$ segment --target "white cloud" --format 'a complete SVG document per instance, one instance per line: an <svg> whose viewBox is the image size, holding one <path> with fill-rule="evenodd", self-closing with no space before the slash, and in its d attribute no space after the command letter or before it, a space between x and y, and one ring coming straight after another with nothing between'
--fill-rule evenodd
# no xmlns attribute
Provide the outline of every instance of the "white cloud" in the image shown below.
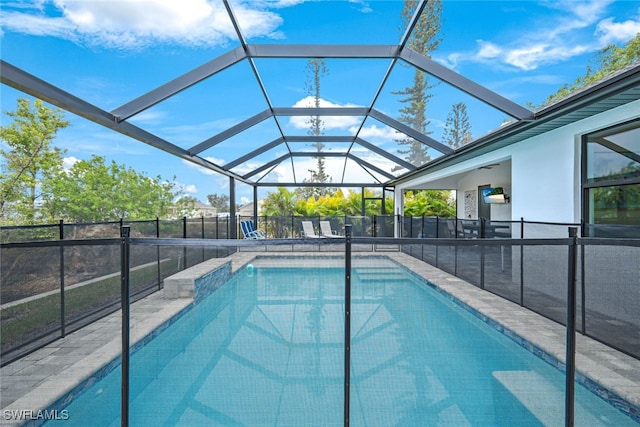
<svg viewBox="0 0 640 427"><path fill-rule="evenodd" d="M72 168L80 159L77 158L73 156L71 156L63 158L63 168L64 170L68 170Z"/></svg>
<svg viewBox="0 0 640 427"><path fill-rule="evenodd" d="M373 10L368 1L360 0L348 0L351 4L357 7L360 12L365 13L369 13L373 12Z"/></svg>
<svg viewBox="0 0 640 427"><path fill-rule="evenodd" d="M579 29L586 28L592 25L602 18L606 14L608 5L614 0L592 0L586 1L565 0L546 2L543 4L550 9L554 9L560 11L561 15L554 19L551 19L548 26L542 29L548 33L541 35L547 38L555 38L564 34L567 34Z"/></svg>
<svg viewBox="0 0 640 427"><path fill-rule="evenodd" d="M489 64L494 67L503 67L528 71L536 69L542 65L562 62L579 55L597 51L611 42L626 42L640 32L640 18L629 19L622 22L615 22L614 17L606 17L608 5L613 1L598 0L581 2L567 1L544 2L543 5L554 11L545 21L532 23L533 30L524 32L518 37L511 36L507 42L502 43L497 41L477 40L476 50L464 52L453 52L436 60L453 68L464 62Z"/></svg>
<svg viewBox="0 0 640 427"><path fill-rule="evenodd" d="M394 129L388 126L378 127L375 124L370 126L362 128L359 134L360 137L370 142L378 140L386 141L396 139L403 136L398 132ZM358 128L351 128L349 132L354 133Z"/></svg>
<svg viewBox="0 0 640 427"><path fill-rule="evenodd" d="M555 46L548 44L533 44L523 48L507 50L501 59L508 64L523 70L532 70L537 68L542 64L559 62L584 53L589 50L587 46L582 45L570 46Z"/></svg>
<svg viewBox="0 0 640 427"><path fill-rule="evenodd" d="M93 46L120 49L134 49L148 46L154 43L167 43L185 46L201 46L224 45L230 40L236 39L236 34L222 2L209 0L152 0L106 1L53 0L45 3L55 8L60 16L49 16L44 13L46 7L5 10L0 19L0 27L7 30L34 35L58 37ZM281 16L272 12L253 7L251 2L234 5L234 12L246 37L283 37L277 30L283 21Z"/></svg>
<svg viewBox="0 0 640 427"><path fill-rule="evenodd" d="M135 116L131 120L132 122L140 124L153 125L163 123L165 122L167 117L167 113L163 111L157 110L151 111L153 110L146 110L141 112Z"/></svg>
<svg viewBox="0 0 640 427"><path fill-rule="evenodd" d="M264 164L262 163L257 162L250 160L232 169L236 174L243 175L248 173L262 166ZM256 178L255 176L252 178Z"/></svg>
<svg viewBox="0 0 640 427"><path fill-rule="evenodd" d="M207 156L203 158L215 164L219 165L223 165L225 162L225 160L220 158L216 158L211 156Z"/></svg>
<svg viewBox="0 0 640 427"><path fill-rule="evenodd" d="M636 18L635 20L627 20L623 22L616 23L612 18L608 18L599 22L596 29L595 34L599 39L602 45L607 45L616 42L625 42L636 36L640 31L640 18Z"/></svg>
<svg viewBox="0 0 640 427"><path fill-rule="evenodd" d="M206 175L220 175L220 173L204 167L190 161L183 159L182 163L189 167L194 169ZM205 159L215 164L220 165L224 164L226 162L222 159L219 159L211 157L205 157Z"/></svg>
<svg viewBox="0 0 640 427"><path fill-rule="evenodd" d="M492 59L498 57L503 53L503 49L493 43L484 41L479 39L477 42L479 46L478 52L477 53L477 57L482 58Z"/></svg>
<svg viewBox="0 0 640 427"><path fill-rule="evenodd" d="M182 192L190 194L194 194L198 193L198 190L196 186L192 184L179 184L179 188L180 188Z"/></svg>
<svg viewBox="0 0 640 427"><path fill-rule="evenodd" d="M348 129L353 126L358 124L362 120L357 117L349 116L322 116L321 119L323 122L324 128L328 130L335 129ZM289 120L290 124L297 129L309 129L310 125L308 122L310 118L309 116L292 116ZM357 105L351 104L346 104L342 105L333 103L323 99L319 99L319 108L353 107L358 107ZM314 97L308 96L296 102L293 106L297 108L314 107Z"/></svg>
<svg viewBox="0 0 640 427"><path fill-rule="evenodd" d="M267 7L274 8L281 8L294 6L298 4L304 3L305 0L249 0L253 2L256 6L260 4Z"/></svg>

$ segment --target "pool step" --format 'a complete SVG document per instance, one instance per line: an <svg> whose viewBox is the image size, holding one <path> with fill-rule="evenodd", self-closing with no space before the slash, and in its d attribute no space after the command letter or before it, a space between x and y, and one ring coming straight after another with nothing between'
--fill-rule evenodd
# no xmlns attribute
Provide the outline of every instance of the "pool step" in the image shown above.
<svg viewBox="0 0 640 427"><path fill-rule="evenodd" d="M563 401L565 394L563 389L535 371L528 371L516 370L514 371L495 371L491 374L510 392L545 426L558 425L558 421L564 419L564 406L557 403ZM576 400L575 407L575 425L588 426L602 425L602 421Z"/></svg>
<svg viewBox="0 0 640 427"><path fill-rule="evenodd" d="M387 267L356 267L355 271L361 282L377 282L381 281L386 283L393 282L398 282L406 280L406 276L402 272L395 269L390 269Z"/></svg>

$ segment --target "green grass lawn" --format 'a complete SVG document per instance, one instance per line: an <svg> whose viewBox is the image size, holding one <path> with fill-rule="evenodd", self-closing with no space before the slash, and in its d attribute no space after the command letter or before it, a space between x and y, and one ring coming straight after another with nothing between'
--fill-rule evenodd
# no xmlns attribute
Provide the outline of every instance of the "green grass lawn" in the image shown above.
<svg viewBox="0 0 640 427"><path fill-rule="evenodd" d="M0 312L0 346L3 353L23 343L40 335L60 329L60 294L58 293L4 309ZM121 282L119 274L95 282L85 286L81 286L65 291L65 319L68 323L81 316L96 312L107 306L115 303L119 304L121 293ZM130 286L131 294L157 283L157 264L146 266L130 271ZM161 277L165 277L176 272L177 260L164 260L160 263Z"/></svg>

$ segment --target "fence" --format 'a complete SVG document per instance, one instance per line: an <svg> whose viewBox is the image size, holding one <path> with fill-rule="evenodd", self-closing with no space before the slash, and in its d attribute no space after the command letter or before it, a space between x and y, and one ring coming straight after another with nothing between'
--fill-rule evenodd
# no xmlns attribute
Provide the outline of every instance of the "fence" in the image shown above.
<svg viewBox="0 0 640 427"><path fill-rule="evenodd" d="M301 222L310 220L318 231L320 221L328 220L333 230L344 230L346 225L351 225L353 237L392 237L397 236L407 238L561 238L566 237L566 231L569 226L577 227L581 224L567 223L556 223L529 221L522 219L518 221L493 221L482 218L478 219L445 218L441 217L410 217L395 215L375 215L371 216L332 216L300 217L296 216L282 217L259 216L257 220L258 226L267 233L268 238L294 238L303 236ZM243 219L252 219L248 217Z"/></svg>
<svg viewBox="0 0 640 427"><path fill-rule="evenodd" d="M3 364L118 309L119 305L117 282L119 271L119 248L103 239L118 238L123 220L113 222L82 224L62 223L38 226L2 227L1 287L0 291L2 330L1 352ZM523 247L502 245L484 248L481 253L464 246L422 245L418 257L468 281L521 304L555 320L561 320L562 316L542 296L550 294L540 274L546 274L551 281L553 269L539 267L554 262L558 249L527 248L528 253L520 256ZM350 225L353 237L392 237L397 226L399 236L407 238L462 239L466 238L507 239L557 238L566 236L567 226L578 225L524 221L496 221L430 217L404 217L391 215L330 217L257 217L257 224L272 238L301 238L302 220L311 220L317 229L320 220L329 220L332 230L342 230ZM203 247L158 247L137 248L132 255L132 297L134 301L162 287L162 280L173 273L206 260L228 255L230 249ZM195 219L135 221L127 222L132 238L228 239L232 235L230 218L202 218ZM607 282L611 276L611 266L619 261L626 265L638 265L632 251L619 250L622 246L615 244L581 252L581 279L586 274L595 279L583 281L585 287L595 294L613 286ZM583 311L580 326L583 333L603 329L602 335L606 337L606 321L587 321ZM485 270L480 263L492 260L498 246L499 250L500 274ZM608 315L616 310L594 301L593 309ZM635 283L632 271L619 283ZM602 257L612 260L597 268ZM94 293L91 298L84 297L89 288ZM41 320L32 323L33 313ZM617 268L618 274L629 269ZM540 283L535 288L528 283Z"/></svg>
<svg viewBox="0 0 640 427"><path fill-rule="evenodd" d="M123 221L94 224L60 224L43 226L7 227L2 229L2 255L0 259L1 281L0 346L3 365L121 308L119 280L121 265L118 238ZM179 271L212 258L228 256L232 248L159 247L136 247L131 254L131 300L135 301L162 288L163 279ZM175 221L135 221L128 224L133 238L194 238L227 239L229 232L229 221L218 219L185 219Z"/></svg>
<svg viewBox="0 0 640 427"><path fill-rule="evenodd" d="M268 238L298 238L304 235L301 221L311 221L318 231L320 221L329 221L332 229L342 231L346 225L351 225L353 237L394 237L398 229L397 236L411 238L564 238L568 226L580 226L580 224L525 221L491 221L480 218L475 220L455 218L429 217L408 217L396 215L383 215L361 216L344 215L346 216L260 216L256 218L257 227L266 232ZM254 218L246 216L238 216L233 230L234 224L229 217L199 218L184 218L175 220L117 221L108 222L75 224L60 222L56 224L0 227L0 243L68 239L118 238L121 226L125 223L131 227L132 237L224 239L243 236L239 225L240 221ZM626 229L629 238L639 233L640 227L635 227L635 234Z"/></svg>
<svg viewBox="0 0 640 427"><path fill-rule="evenodd" d="M10 243L32 241L55 240L74 240L104 238L119 238L121 228L125 224L130 227L132 237L185 238L228 239L231 235L229 218L207 218L203 217L197 218L186 218L171 220L162 220L158 218L151 220L117 221L94 223L65 223L61 221L56 224L21 226L1 226L0 243Z"/></svg>
<svg viewBox="0 0 640 427"><path fill-rule="evenodd" d="M559 323L565 324L567 301L565 282L570 270L567 264L568 248L566 239L487 239L481 240L465 239L461 240L439 239L426 244L402 245L403 251L460 278L473 285L507 299ZM635 337L640 326L640 276L640 239L608 239L582 238L577 240L577 330L582 333L636 358L640 358L640 344Z"/></svg>
<svg viewBox="0 0 640 427"><path fill-rule="evenodd" d="M120 305L118 286L119 270L119 247L108 238L118 238L123 221L93 224L54 224L41 226L3 227L1 235L2 246L0 299L2 310L0 314L2 338L0 348L4 364L118 309ZM403 238L438 239L456 239L456 244L424 244L402 247L405 251L469 282L520 304L557 321L565 318L561 308L565 301L551 285L563 274L563 267L554 265L563 257L561 248L510 244L505 241L511 238L525 239L566 237L567 227L577 225L523 221L498 221L384 215L378 216L311 217L258 217L257 224L272 238L300 238L303 220L311 220L317 227L320 220L330 221L332 230L343 230L347 225L351 227L353 237L392 237L396 226ZM640 350L608 333L612 322L620 322L620 328L629 331L639 324L634 308L621 312L617 308L627 306L625 287L638 285L638 270L630 267L639 265L637 250L629 249L630 240L581 239L581 249L588 243L588 249L580 250L580 293L579 330L614 347L638 357ZM132 254L132 297L134 301L162 288L162 281L167 276L208 259L228 256L232 247L187 246L136 247ZM132 238L227 239L231 234L232 222L227 218L184 218L180 220L127 221ZM486 243L469 245L461 243L466 238L481 238ZM492 244L488 240L496 240L504 243Z"/></svg>
<svg viewBox="0 0 640 427"><path fill-rule="evenodd" d="M373 251L380 246L389 249L393 246L411 255L440 266L444 264L459 266L460 270L452 269L452 273L470 279L471 283L484 289L500 294L502 289L513 300L508 291L515 284L521 290L515 299L528 308L552 310L543 314L567 325L566 352L565 424L569 426L574 424L575 332L577 325L582 325L583 333L602 320L613 326L605 331L594 330L594 336L622 350L628 344L627 353L633 350L633 340L625 342L625 337L630 337L623 323L636 330L640 324L636 310L640 290L637 285L623 293L619 301L613 302L599 298L602 292L593 295L593 290L598 288L597 278L584 279L624 253L632 255L609 267L610 280L627 283L617 272L637 268L638 262L626 263L640 257L640 241L610 241L575 238L577 231L563 239L420 239L367 238L351 236L351 227L347 225L344 246L345 267L344 368L344 425L349 425L350 409L350 370L351 348L350 344L351 254L355 251ZM255 245L260 245L262 250L269 250L269 244L273 244L272 250L281 251L289 246L293 252L298 242L308 244L308 238L304 242L288 239L276 241L258 242L242 242L241 250L256 250ZM128 372L122 369L123 396L121 420L128 420ZM153 245L154 241L131 239L131 249L141 245ZM623 245L604 259L600 248L609 251ZM614 319L602 318L603 312L613 310ZM584 265L589 262L596 263L586 276ZM123 366L128 365L128 352L124 351ZM324 245L323 239L316 239L318 250ZM124 349L130 345L123 334ZM335 248L336 244L334 240L326 242ZM157 243L169 245L173 242L163 241ZM208 244L192 241L192 245ZM514 278L520 278L520 283L514 282ZM502 283L504 277L511 278ZM478 273L475 278L471 271Z"/></svg>
<svg viewBox="0 0 640 427"><path fill-rule="evenodd" d="M107 312L112 312L161 287L163 278L185 267L213 257L223 257L237 250L264 251L299 250L303 244L306 251L345 250L345 258L357 251L399 250L457 276L480 288L508 299L563 324L569 324L568 349L572 348L572 318L577 330L639 359L640 345L633 339L640 325L640 270L640 240L614 239L569 238L564 225L517 222L508 224L509 228L500 231L497 222L455 223L454 234L439 235L451 225L447 219L405 219L402 226L408 235L434 229L437 238L401 238L356 236L350 233L344 243L331 239L275 239L231 242L218 239L184 238L184 229L189 230L189 221L182 221L163 237L149 222L131 225L129 237L2 243L3 292L13 292L8 303L3 296L2 325L3 365L37 347L84 325ZM509 230L504 236L537 227L555 231L563 226L567 237L550 239L524 239L500 238L494 232ZM363 230L385 229L394 222L375 220L356 224ZM481 238L494 231L493 238L466 239L465 232ZM202 222L193 221L193 228L202 234ZM123 327L123 342L128 341L128 327ZM126 351L123 355L123 368L129 355ZM347 402L349 386L345 383L345 397ZM347 223L349 232L358 228ZM574 317L572 310L574 298L576 310ZM347 273L345 292L349 289ZM123 405L129 399L123 394ZM576 283L575 294L570 285ZM345 350L345 362L350 354ZM568 413L572 403L567 401Z"/></svg>

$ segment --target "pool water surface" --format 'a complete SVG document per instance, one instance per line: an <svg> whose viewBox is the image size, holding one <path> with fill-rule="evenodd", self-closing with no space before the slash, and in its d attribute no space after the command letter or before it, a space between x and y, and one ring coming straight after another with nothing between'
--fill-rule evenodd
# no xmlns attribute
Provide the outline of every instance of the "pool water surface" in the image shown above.
<svg viewBox="0 0 640 427"><path fill-rule="evenodd" d="M343 426L344 342L344 267L339 259L307 260L304 266L292 267L293 262L255 263L252 269L240 269L230 280L131 356L130 385L130 426ZM564 426L564 373L527 351L389 259L354 259L352 276L350 425L358 426ZM69 416L63 425L120 426L120 371L118 367L67 405ZM576 425L601 426L636 426L635 422L580 385L576 386Z"/></svg>

